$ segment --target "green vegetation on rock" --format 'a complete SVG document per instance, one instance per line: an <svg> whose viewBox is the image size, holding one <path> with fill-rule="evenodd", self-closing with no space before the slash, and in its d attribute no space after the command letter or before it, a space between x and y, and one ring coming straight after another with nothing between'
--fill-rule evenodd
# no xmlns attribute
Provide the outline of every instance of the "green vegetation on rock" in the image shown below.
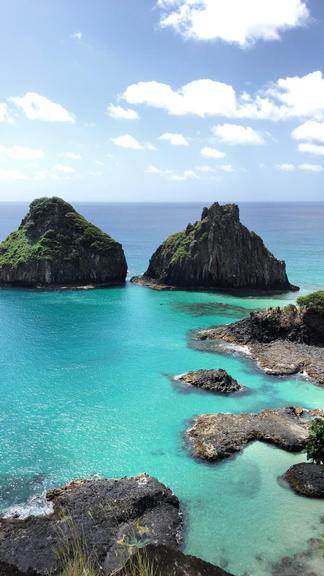
<svg viewBox="0 0 324 576"><path fill-rule="evenodd" d="M316 420L311 424L309 431L309 436L306 451L307 449L307 459L312 461L317 464L324 466L324 420Z"/></svg>
<svg viewBox="0 0 324 576"><path fill-rule="evenodd" d="M320 314L324 314L324 291L317 291L308 295L299 297L297 300L297 304L302 308L311 309L315 312Z"/></svg>

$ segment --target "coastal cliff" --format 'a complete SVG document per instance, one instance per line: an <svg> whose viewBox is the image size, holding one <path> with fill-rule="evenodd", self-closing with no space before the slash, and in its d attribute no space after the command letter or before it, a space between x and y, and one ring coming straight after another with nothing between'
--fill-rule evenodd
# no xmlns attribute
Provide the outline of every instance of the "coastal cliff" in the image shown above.
<svg viewBox="0 0 324 576"><path fill-rule="evenodd" d="M0 245L0 285L35 287L77 286L86 285L102 286L119 285L125 282L127 270L127 265L122 246L108 235L89 222L69 204L58 197L37 199L32 202L28 213L22 221L17 231L9 235Z"/></svg>
<svg viewBox="0 0 324 576"><path fill-rule="evenodd" d="M133 279L134 282L156 288L186 288L266 290L291 290L297 288L290 284L286 271L285 263L276 259L265 246L261 238L241 224L239 216L239 207L234 204L221 205L215 203L209 208L204 208L200 221L188 225L185 231L172 235L165 240L152 256L147 270L144 275Z"/></svg>

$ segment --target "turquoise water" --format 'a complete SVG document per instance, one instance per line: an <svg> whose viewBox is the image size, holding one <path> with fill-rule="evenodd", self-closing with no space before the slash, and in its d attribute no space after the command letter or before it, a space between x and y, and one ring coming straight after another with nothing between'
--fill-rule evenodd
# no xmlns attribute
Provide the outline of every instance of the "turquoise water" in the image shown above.
<svg viewBox="0 0 324 576"><path fill-rule="evenodd" d="M261 373L249 359L200 351L190 345L191 330L240 319L251 309L289 302L295 295L267 298L239 298L222 294L183 292L157 292L128 284L126 288L74 292L0 291L0 349L1 353L0 438L0 509L26 502L30 496L74 478L99 474L110 476L132 475L145 471L155 476L172 488L181 500L186 519L185 550L225 567L237 575L270 576L272 562L306 548L308 539L321 533L320 517L324 514L323 503L296 496L278 483L277 479L292 463L304 460L304 455L293 455L258 442L252 444L238 457L211 466L191 459L183 436L190 420L199 413L253 411L292 404L324 408L324 391L300 377L277 378ZM251 389L250 394L228 398L194 391L188 393L171 380L172 376L189 370L220 367L227 370L241 383ZM324 286L324 275L321 260L317 260L313 275L307 272L315 255L320 253L323 239L314 223L308 235L299 239L300 253L304 254L290 275L293 282L305 280L303 288ZM148 233L141 222L133 224L134 249L127 252L133 272L140 272L145 265L144 257L162 232L162 224L143 241L143 254L140 258L141 234ZM295 248L285 226L282 253L293 255ZM105 217L101 208L98 222ZM120 230L127 230L124 219ZM188 206L181 214L186 219ZM278 243L277 232L273 240Z"/></svg>

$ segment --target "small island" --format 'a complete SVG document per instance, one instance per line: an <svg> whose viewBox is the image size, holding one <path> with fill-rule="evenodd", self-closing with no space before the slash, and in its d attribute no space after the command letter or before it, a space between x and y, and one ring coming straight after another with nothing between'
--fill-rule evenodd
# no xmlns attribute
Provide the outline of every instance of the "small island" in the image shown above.
<svg viewBox="0 0 324 576"><path fill-rule="evenodd" d="M266 247L258 235L250 231L240 222L238 205L234 204L221 205L215 203L209 208L204 208L200 221L188 225L184 231L174 234L166 239L151 257L148 269L143 276L135 277L131 280L135 283L157 289L197 289L263 291L278 291L299 290L290 283L287 276L285 263L276 259Z"/></svg>
<svg viewBox="0 0 324 576"><path fill-rule="evenodd" d="M30 206L29 212L22 221L17 231L10 234L0 245L0 286L31 287L62 287L105 286L122 285L125 281L127 270L127 265L124 253L121 245L78 213L72 206L60 198L55 197L49 198L44 197L33 201Z"/></svg>
<svg viewBox="0 0 324 576"><path fill-rule="evenodd" d="M209 392L221 394L232 394L245 391L247 389L241 385L223 369L211 369L207 370L203 370L191 371L174 377L175 381L183 382L194 388Z"/></svg>
<svg viewBox="0 0 324 576"><path fill-rule="evenodd" d="M297 306L291 305L250 313L250 316L232 324L215 328L200 331L195 335L198 340L215 341L216 348L223 341L236 347L235 349L240 351L245 350L257 361L259 366L270 374L279 375L287 375L299 373L311 377L318 385L324 385L324 291L319 291L297 299ZM231 346L222 349L231 352Z"/></svg>
<svg viewBox="0 0 324 576"><path fill-rule="evenodd" d="M274 410L268 409L258 413L242 413L236 414L226 413L204 414L197 417L187 432L187 436L194 456L209 461L215 461L229 457L243 450L250 442L257 440L272 444L278 447L291 452L300 452L304 450L307 444L308 434L311 423L314 418L324 416L323 411L312 411L295 407L288 407Z"/></svg>

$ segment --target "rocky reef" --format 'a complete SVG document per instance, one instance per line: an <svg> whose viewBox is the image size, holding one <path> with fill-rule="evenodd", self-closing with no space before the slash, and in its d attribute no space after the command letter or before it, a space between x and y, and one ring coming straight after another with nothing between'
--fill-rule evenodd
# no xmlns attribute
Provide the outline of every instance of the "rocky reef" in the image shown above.
<svg viewBox="0 0 324 576"><path fill-rule="evenodd" d="M216 461L230 456L241 451L250 441L257 440L269 443L292 452L302 451L306 446L308 435L308 429L313 415L310 411L300 408L288 407L275 410L265 410L259 413L221 414L222 413L200 415L195 421L193 426L188 430L187 434L193 453L196 457L210 461Z"/></svg>
<svg viewBox="0 0 324 576"><path fill-rule="evenodd" d="M22 221L17 231L9 235L0 245L0 285L11 286L38 287L45 287L82 286L86 285L103 286L119 285L125 282L127 270L127 265L122 246L108 235L89 222L69 204L58 197L37 199L32 202L28 213Z"/></svg>
<svg viewBox="0 0 324 576"><path fill-rule="evenodd" d="M216 393L227 394L241 392L246 389L242 386L223 369L215 370L212 369L208 370L200 370L188 372L175 377L175 381L180 381L202 390Z"/></svg>
<svg viewBox="0 0 324 576"><path fill-rule="evenodd" d="M65 487L47 492L47 499L53 504L53 513L47 516L39 517L0 519L0 576L7 576L55 576L61 574L64 558L63 553L68 554L76 538L82 538L82 546L85 552L95 558L107 574L123 566L129 557L128 544L139 542L140 546L150 542L176 547L181 540L182 518L178 499L169 489L152 477L143 474L132 478L75 481Z"/></svg>
<svg viewBox="0 0 324 576"><path fill-rule="evenodd" d="M258 361L259 366L269 373L277 375L286 375L298 373L306 374L320 385L324 385L324 309L314 305L316 294L322 293L315 293L308 296L305 305L305 296L297 300L298 306L290 305L283 308L279 307L257 312L252 312L249 317L229 325L221 326L214 329L202 330L196 334L196 339L204 341L215 341L216 349L221 341L238 346L245 347L252 357ZM222 350L231 351L230 346ZM244 352L244 348L238 349Z"/></svg>
<svg viewBox="0 0 324 576"><path fill-rule="evenodd" d="M278 290L283 291L297 288L289 283L284 262L277 260L265 246L261 238L241 224L239 216L239 207L234 204L221 205L215 203L209 208L204 208L200 221L188 225L186 230L168 237L152 256L147 270L143 276L134 278L134 282L158 289L165 288L207 289L265 291Z"/></svg>
<svg viewBox="0 0 324 576"><path fill-rule="evenodd" d="M320 465L309 463L299 463L290 467L283 477L283 478L297 494L315 498L324 498L324 471Z"/></svg>

